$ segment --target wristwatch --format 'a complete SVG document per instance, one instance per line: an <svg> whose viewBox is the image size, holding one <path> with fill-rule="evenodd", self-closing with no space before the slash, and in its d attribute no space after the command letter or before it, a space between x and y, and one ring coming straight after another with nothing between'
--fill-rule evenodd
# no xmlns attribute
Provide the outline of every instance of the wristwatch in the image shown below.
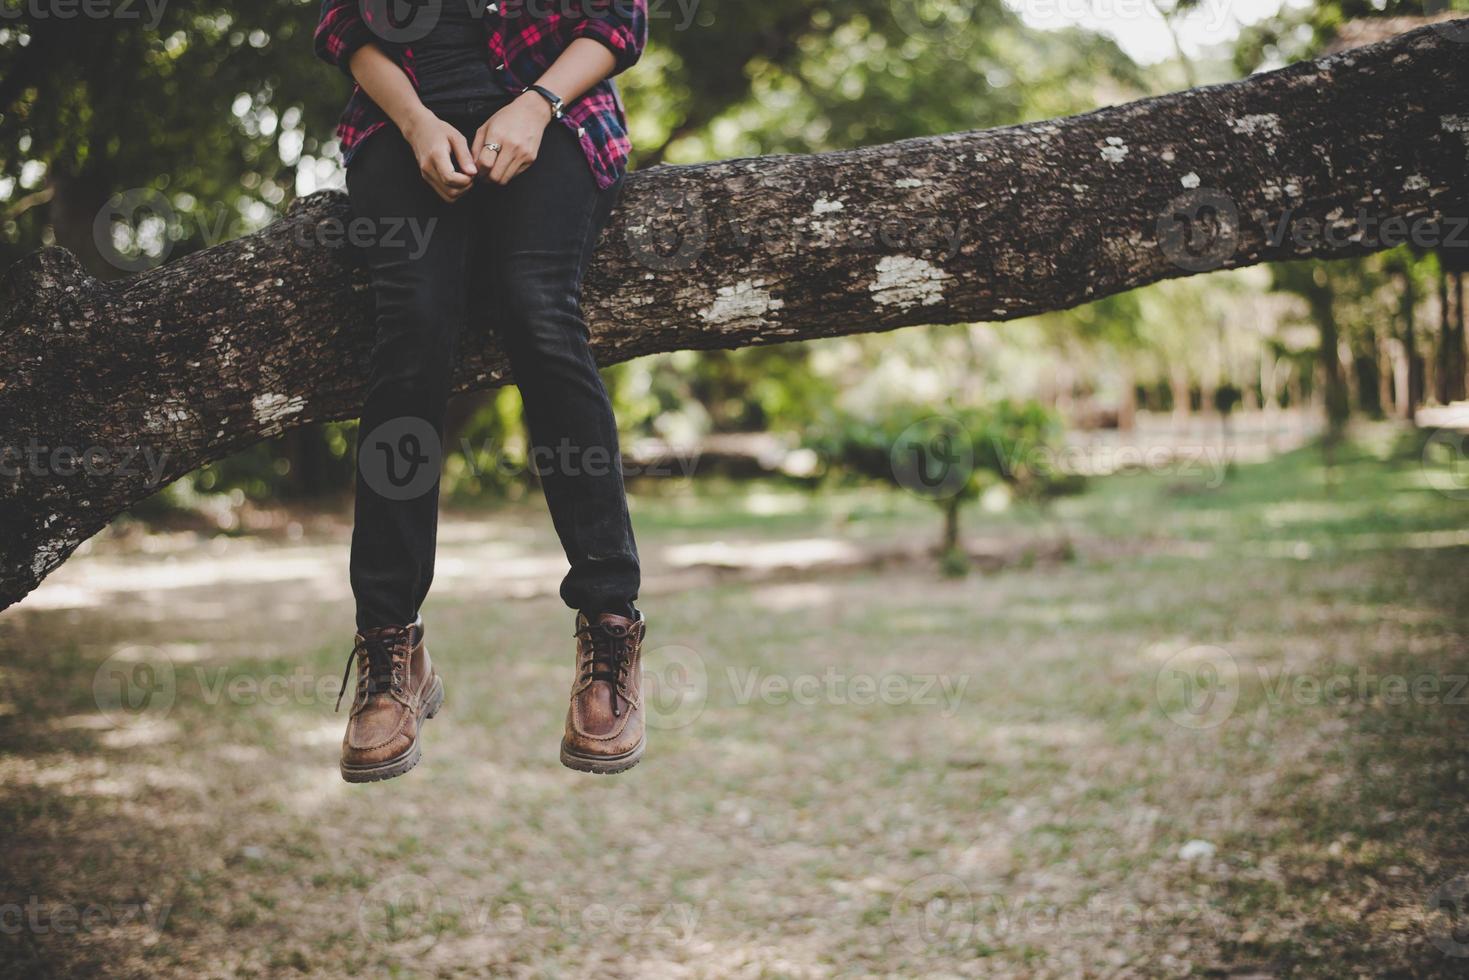
<svg viewBox="0 0 1469 980"><path fill-rule="evenodd" d="M558 119L562 118L564 114L564 99L540 85L533 84L526 87L524 91L537 93L548 102L552 110L553 118Z"/></svg>

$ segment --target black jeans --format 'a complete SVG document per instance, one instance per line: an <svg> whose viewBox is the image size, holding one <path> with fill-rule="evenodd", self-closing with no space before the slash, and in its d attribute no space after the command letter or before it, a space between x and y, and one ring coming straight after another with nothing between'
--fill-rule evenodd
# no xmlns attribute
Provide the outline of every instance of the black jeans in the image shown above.
<svg viewBox="0 0 1469 980"><path fill-rule="evenodd" d="M522 396L532 458L570 567L559 591L565 603L579 611L631 613L640 582L639 562L625 497L615 418L589 345L579 297L584 271L621 188L599 189L575 136L559 121L548 126L536 163L507 185L480 184L452 205L444 202L424 183L407 140L392 126L370 138L350 165L347 180L355 221L372 229L354 240L365 248L375 298L377 336L359 434L355 518L350 569L359 630L414 621L433 579L444 418L459 335L470 317L486 317L497 331ZM462 104L439 115L470 137L504 103Z"/></svg>

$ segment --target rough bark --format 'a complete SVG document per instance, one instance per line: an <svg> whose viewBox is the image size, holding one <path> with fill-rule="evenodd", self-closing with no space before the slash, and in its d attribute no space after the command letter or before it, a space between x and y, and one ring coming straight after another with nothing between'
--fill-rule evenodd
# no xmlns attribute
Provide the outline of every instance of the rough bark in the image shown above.
<svg viewBox="0 0 1469 980"><path fill-rule="evenodd" d="M1166 278L1274 260L1357 255L1385 246L1375 229L1358 229L1357 214L1426 223L1463 213L1469 143L1469 49L1462 21L1271 73L1059 120L810 156L784 156L645 170L633 175L586 284L585 306L602 363L682 348L727 348L935 323L1003 320L1070 306ZM86 276L69 252L44 249L12 267L0 286L0 609L20 599L82 542L159 485L294 426L355 415L371 336L371 293L350 248L324 246L348 211L340 193L305 197L269 228L125 280L104 283ZM472 323L457 381L462 389L492 386L509 380L488 322ZM58 449L91 455L74 467Z"/></svg>

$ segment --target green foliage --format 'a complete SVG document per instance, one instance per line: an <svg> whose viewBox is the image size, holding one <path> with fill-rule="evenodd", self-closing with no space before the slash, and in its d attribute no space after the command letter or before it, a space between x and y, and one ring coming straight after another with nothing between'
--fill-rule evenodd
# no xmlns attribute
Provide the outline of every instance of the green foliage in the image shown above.
<svg viewBox="0 0 1469 980"><path fill-rule="evenodd" d="M1236 66L1242 73L1279 66L1319 55L1343 25L1352 20L1386 17L1422 16L1426 13L1442 13L1454 10L1469 13L1469 4L1462 0L1317 0L1307 5L1283 4L1276 14L1244 28L1236 45L1235 56Z"/></svg>
<svg viewBox="0 0 1469 980"><path fill-rule="evenodd" d="M115 222L113 236L146 256L174 258L264 226L298 194L341 182L331 133L349 83L311 55L317 0L176 0L157 9L135 3L136 19L38 16L35 5L2 0L8 13L0 22L0 266L44 244L63 243L98 275L120 276L95 254L93 222L114 194L139 188L158 194L168 213L134 227ZM1257 402L1262 370L1285 364L1299 382L1274 393L1277 401L1313 391L1316 353L1271 333L1283 323L1320 329L1326 315L1356 360L1355 410L1382 414L1372 373L1383 338L1403 329L1400 296L1432 297L1441 286L1435 257L1403 251L1333 264L1328 293L1255 270L1170 282L1009 325L1002 332L962 326L734 351L684 352L617 366L606 373L625 433L692 439L711 432L768 430L793 434L822 425L826 405L883 384L971 403L977 390L1083 408L1089 400L1114 405L1138 392L1163 392L1157 404ZM620 79L631 114L637 166L747 154L817 151L1066 115L1176 87L1179 66L1136 66L1111 39L1089 30L1032 30L1002 0L850 0L785 0L776 4L702 0L697 5L659 4L644 62ZM335 495L351 487L350 429L315 427L249 450L191 477L191 493L235 492L257 500ZM444 487L450 500L517 495L526 489L513 394L486 396L450 429ZM1332 0L1283 10L1243 34L1235 55L1241 72L1311 55L1348 19L1464 6L1469 0ZM1305 301L1263 326L1255 300L1270 287ZM1420 357L1434 357L1430 324L1419 320ZM972 229L955 229L956 246L983 248ZM1159 4L1168 16L1198 0ZM1029 482L996 480L1024 495Z"/></svg>
<svg viewBox="0 0 1469 980"><path fill-rule="evenodd" d="M809 435L807 444L837 468L866 478L887 481L934 499L976 499L991 487L1004 485L1019 499L1041 499L1066 490L1074 482L1061 471L1057 461L1063 448L1064 427L1059 415L1037 402L1004 399L981 407L910 403L894 405L876 416L834 412Z"/></svg>
<svg viewBox="0 0 1469 980"><path fill-rule="evenodd" d="M962 574L968 563L960 541L959 514L964 504L1002 486L1010 500L1038 502L1083 488L1082 478L1065 473L1058 463L1063 446L1063 425L1057 414L1038 403L1002 400L983 406L934 405L911 402L888 407L879 414L835 413L808 435L808 445L824 457L832 475L851 475L892 484L931 502L944 514L944 531L940 551L941 568L946 575Z"/></svg>
<svg viewBox="0 0 1469 980"><path fill-rule="evenodd" d="M89 252L92 221L113 194L142 187L162 193L173 213L167 233L173 257L255 229L295 195L298 169L317 165L345 95L345 80L312 57L310 37L319 6L308 0L179 0L164 5L115 4L113 17L54 17L43 7L27 3L0 25L0 265L52 240L71 247L98 275L119 275ZM143 251L161 252L156 241Z"/></svg>
<svg viewBox="0 0 1469 980"><path fill-rule="evenodd" d="M529 469L521 419L521 400L515 388L500 388L477 397L480 404L470 412L465 423L446 433L445 466L440 490L446 499L461 505L492 499L514 499L524 494L534 484Z"/></svg>

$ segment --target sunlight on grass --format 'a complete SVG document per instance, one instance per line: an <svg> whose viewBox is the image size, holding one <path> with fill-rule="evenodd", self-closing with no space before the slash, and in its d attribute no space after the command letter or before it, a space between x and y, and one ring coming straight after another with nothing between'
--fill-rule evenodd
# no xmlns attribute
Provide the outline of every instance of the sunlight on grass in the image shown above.
<svg viewBox="0 0 1469 980"><path fill-rule="evenodd" d="M4 653L0 818L12 833L0 874L50 901L142 902L171 909L164 927L91 932L81 944L28 936L82 976L106 968L138 975L381 975L478 970L497 976L1083 976L1103 962L1147 975L1165 959L1193 975L1453 975L1458 962L1438 948L1448 922L1431 902L1469 845L1463 753L1469 719L1452 686L1469 672L1466 503L1416 489L1417 458L1343 452L1340 496L1327 497L1318 454L1308 449L1234 472L1217 491L1182 493L1164 476L1111 477L1051 508L971 516L975 547L1007 550L1003 570L945 581L928 559L834 570L823 562L927 545L937 529L932 508L855 494L822 499L778 492L685 501L648 522L649 671L696 666L702 683L661 675L663 704L644 764L612 780L563 771L555 757L573 665L568 614L553 595L561 560L552 533L511 510L447 536L444 589L428 607L429 645L449 691L444 713L427 726L424 763L406 778L368 787L347 786L335 774L343 717L331 708L351 632L348 597L314 583L344 574L340 542L282 544L298 578L260 572L274 549L242 549L190 585L201 556L149 574L140 556L89 555L62 572L105 584L103 607L24 604L0 622ZM136 681L168 663L175 681L159 703L97 702L97 681ZM1062 539L1075 546L1071 557L1027 562L1026 552ZM748 582L694 575L695 565L740 571ZM416 905L403 882L427 883L426 904Z"/></svg>

